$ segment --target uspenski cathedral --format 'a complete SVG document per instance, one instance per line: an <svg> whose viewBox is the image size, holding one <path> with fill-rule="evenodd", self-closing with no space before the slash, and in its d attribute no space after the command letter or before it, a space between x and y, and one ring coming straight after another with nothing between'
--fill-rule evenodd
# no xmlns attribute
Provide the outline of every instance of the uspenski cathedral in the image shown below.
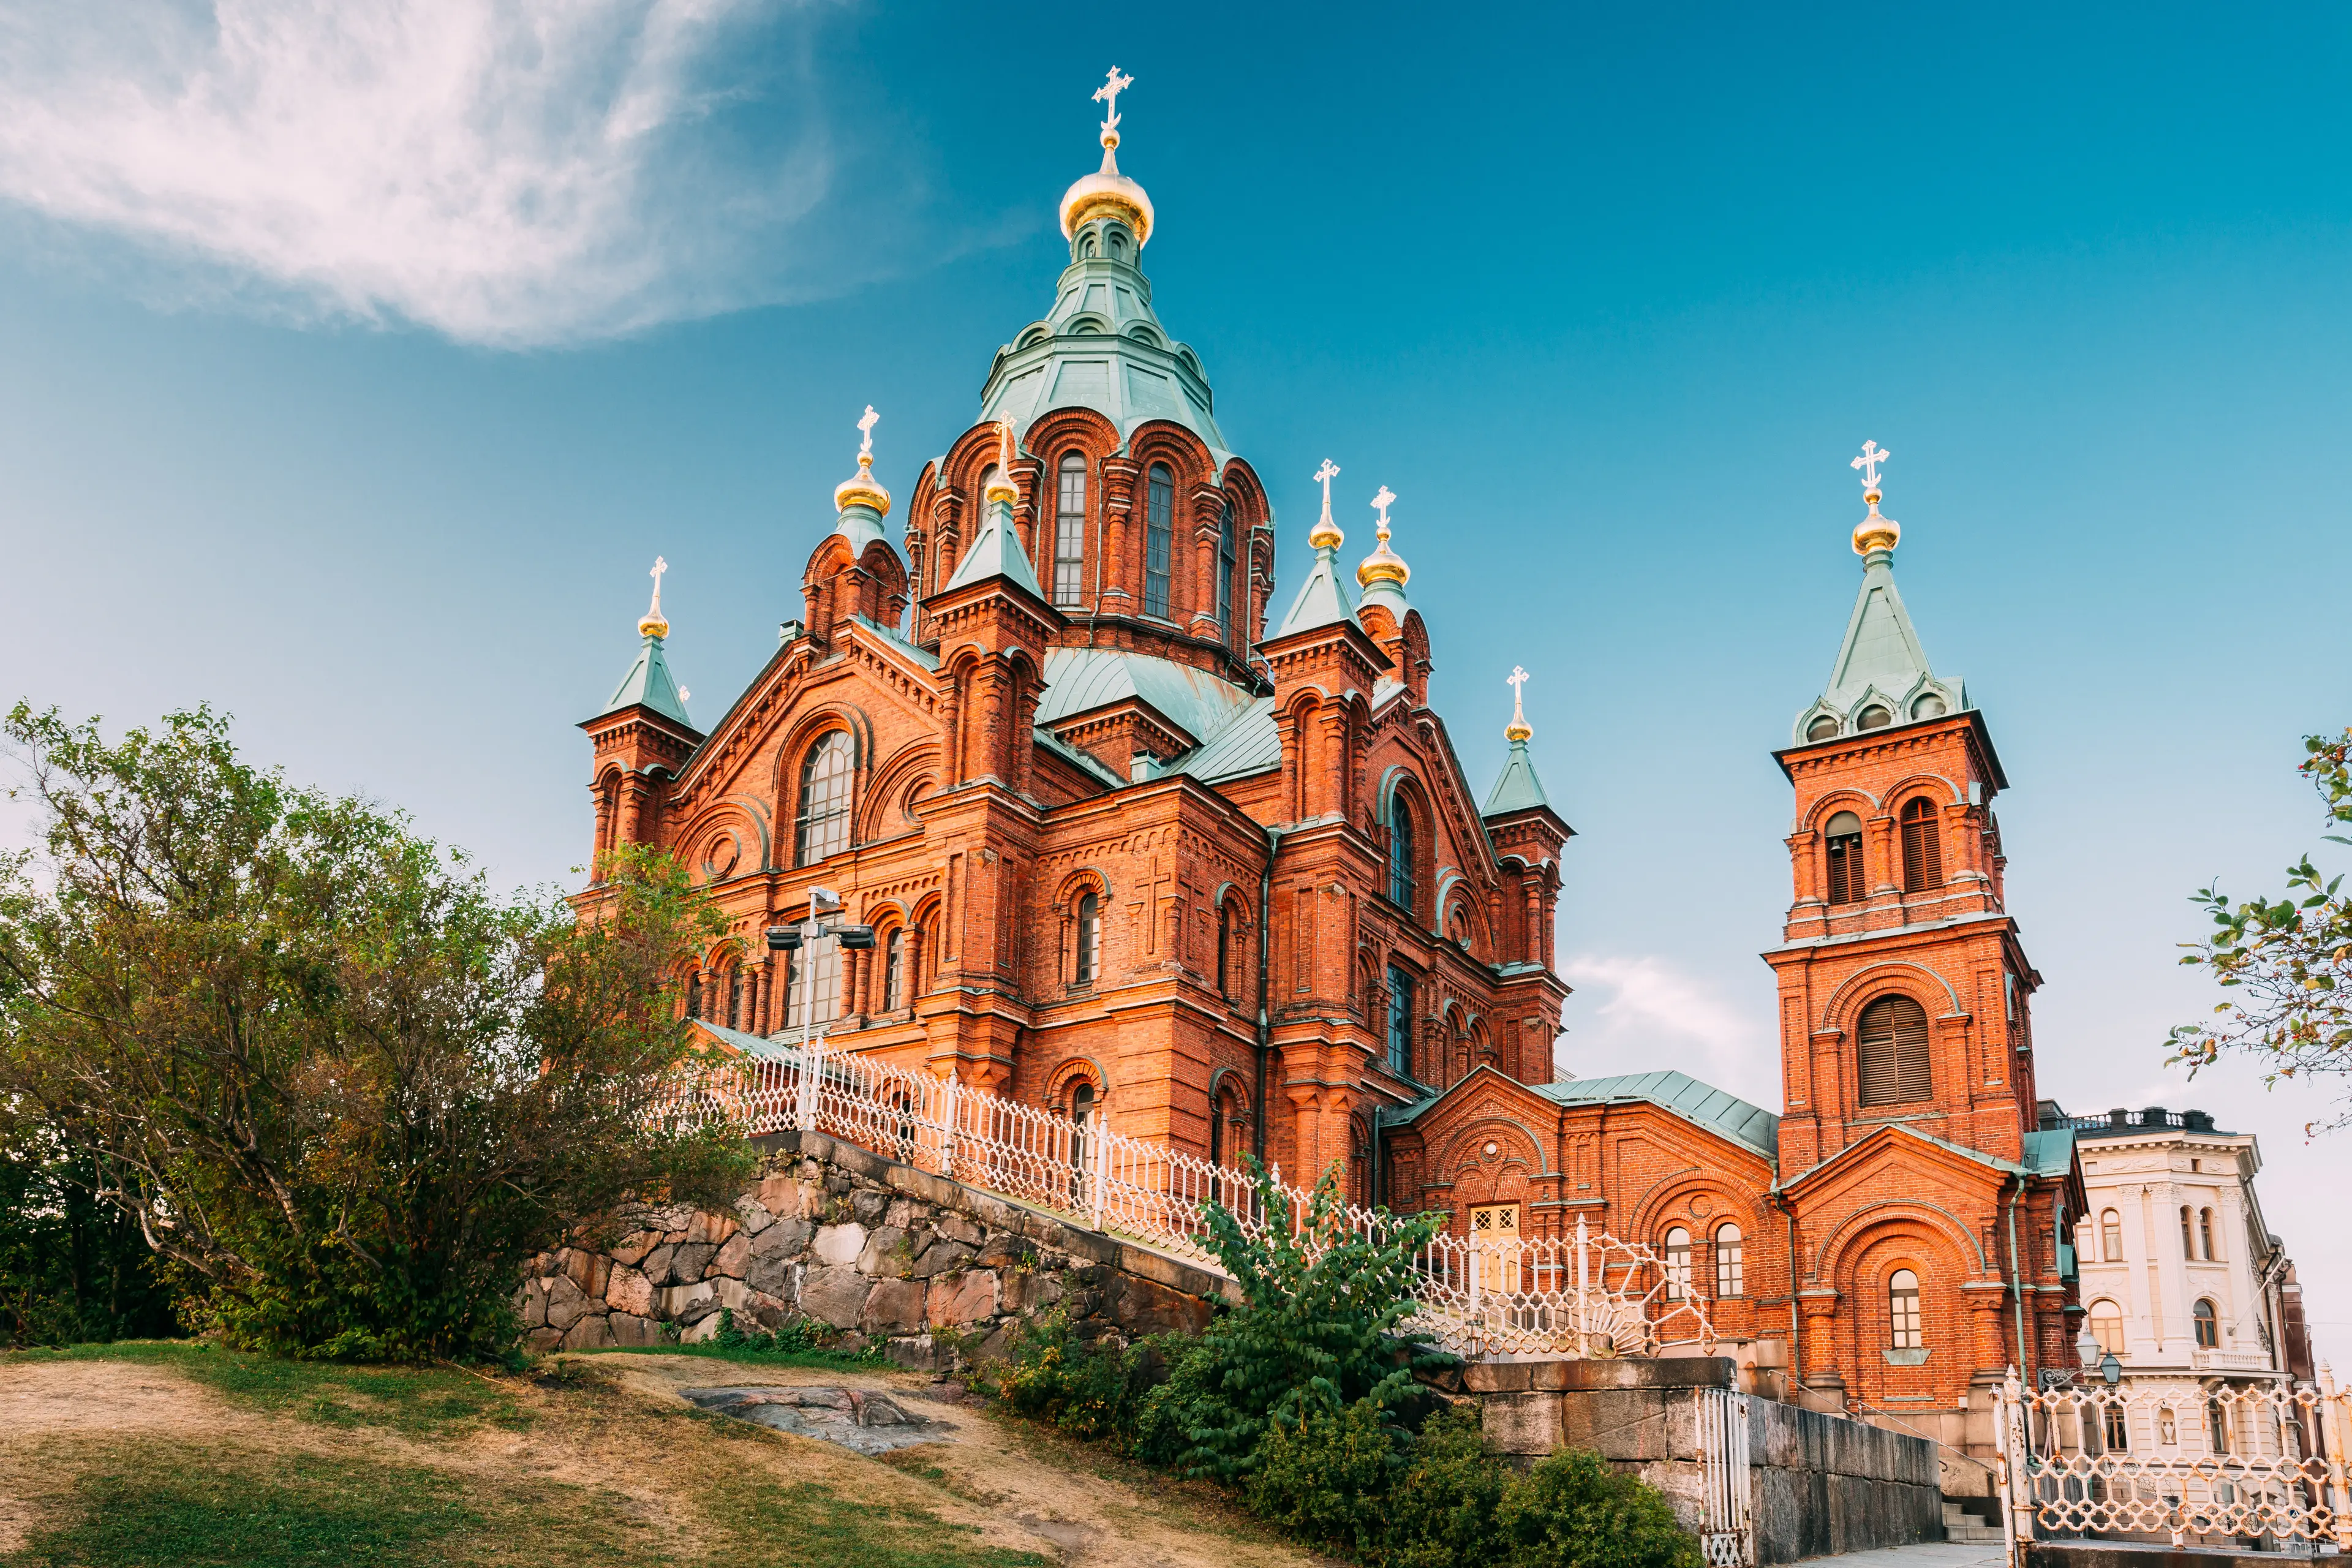
<svg viewBox="0 0 2352 1568"><path fill-rule="evenodd" d="M1554 917L1570 827L1540 783L1529 727L1514 713L1501 773L1478 789L1427 696L1433 647L1378 493L1376 545L1349 567L1325 463L1306 580L1277 585L1273 508L1251 460L1229 445L1202 361L1163 325L1141 259L1157 225L1145 188L1118 169L1118 72L1110 76L1100 163L1060 198L1068 257L1046 311L992 353L974 424L895 497L874 473L873 419L772 659L708 729L694 721L666 662L658 575L635 660L588 731L597 843L666 847L707 883L734 926L686 984L688 1010L731 1037L825 1032L829 1048L864 1052L1230 1163L1253 1154L1299 1179L1336 1166L1359 1200L1448 1211L1454 1230L1544 1238L1590 1226L1652 1246L1727 1340L1781 1343L1799 1394L1980 1449L1990 1438L1990 1390L2006 1367L2072 1366L2077 1324L2070 1224L2084 1204L2071 1131L2037 1126L2030 997L2039 981L2007 911L1995 796L2008 785L1985 715L1926 656L1890 571L1901 529L1881 513L1877 448L1864 448L1860 586L1825 689L1802 706L1775 761L1792 792L1791 901L1765 960L1778 974L1783 1083L1778 1113L1669 1070L1557 1079L1552 1053L1569 989L1554 970ZM761 930L807 914L814 887L835 889L873 947L764 952Z"/></svg>

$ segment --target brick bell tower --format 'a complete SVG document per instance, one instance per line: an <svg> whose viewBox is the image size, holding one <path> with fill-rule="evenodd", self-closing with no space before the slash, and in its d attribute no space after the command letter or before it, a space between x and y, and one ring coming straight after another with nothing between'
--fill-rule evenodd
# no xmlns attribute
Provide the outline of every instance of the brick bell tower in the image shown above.
<svg viewBox="0 0 2352 1568"><path fill-rule="evenodd" d="M1775 754L1796 793L1791 852L1793 892L1781 945L1764 955L1780 978L1785 1109L1780 1140L1783 1180L1817 1166L1886 1122L2016 1163L2036 1121L2028 997L2039 983L2003 904L2003 858L1991 801L2007 784L1983 715L1969 702L1962 680L1933 672L1895 586L1890 565L1901 528L1880 513L1874 443L1863 461L1869 513L1853 536L1864 575L1826 691L1796 719L1792 746Z"/></svg>

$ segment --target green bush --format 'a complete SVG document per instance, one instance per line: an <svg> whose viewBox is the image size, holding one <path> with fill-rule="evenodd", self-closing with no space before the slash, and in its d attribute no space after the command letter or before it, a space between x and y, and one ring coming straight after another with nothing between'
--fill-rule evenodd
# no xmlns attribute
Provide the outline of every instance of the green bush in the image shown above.
<svg viewBox="0 0 2352 1568"><path fill-rule="evenodd" d="M1257 1235L1221 1205L1209 1206L1207 1243L1242 1289L1244 1304L1215 1318L1199 1342L1173 1364L1169 1381L1148 1395L1139 1416L1138 1451L1188 1474L1234 1479L1255 1468L1259 1442L1271 1426L1289 1426L1365 1401L1386 1420L1414 1394L1414 1373L1445 1364L1452 1359L1429 1349L1429 1337L1401 1326L1413 1307L1414 1258L1444 1221L1443 1214L1404 1215L1367 1238L1349 1226L1334 1168L1318 1182L1302 1215L1287 1194L1251 1160L1255 1207L1265 1222Z"/></svg>
<svg viewBox="0 0 2352 1568"><path fill-rule="evenodd" d="M1383 1540L1364 1553L1367 1561L1385 1568L1486 1568L1509 1560L1508 1544L1496 1526L1508 1488L1519 1479L1486 1444L1475 1407L1465 1406L1441 1413L1426 1422L1405 1454L1403 1467L1383 1504Z"/></svg>
<svg viewBox="0 0 2352 1568"><path fill-rule="evenodd" d="M45 1122L0 1107L0 1346L51 1345L169 1336L178 1331L173 1295L134 1219L95 1195L107 1187L106 1167L88 1154L68 1151Z"/></svg>
<svg viewBox="0 0 2352 1568"><path fill-rule="evenodd" d="M1509 1486L1496 1514L1497 1532L1513 1545L1512 1562L1527 1568L1700 1568L1701 1555L1696 1538L1680 1529L1665 1499L1654 1489L1616 1471L1591 1451L1571 1449L1553 1453Z"/></svg>
<svg viewBox="0 0 2352 1568"><path fill-rule="evenodd" d="M1145 1394L1163 1363L1170 1340L1114 1348L1079 1339L1066 1313L1055 1311L1024 1326L1013 1337L1009 1360L983 1369L980 1380L984 1389L1007 1408L1083 1438L1131 1447Z"/></svg>
<svg viewBox="0 0 2352 1568"><path fill-rule="evenodd" d="M1360 1552L1377 1548L1385 1537L1384 1503L1403 1467L1399 1432L1380 1407L1364 1399L1338 1411L1317 1411L1293 1426L1271 1426L1258 1444L1255 1465L1244 1483L1244 1495L1251 1510L1298 1539Z"/></svg>

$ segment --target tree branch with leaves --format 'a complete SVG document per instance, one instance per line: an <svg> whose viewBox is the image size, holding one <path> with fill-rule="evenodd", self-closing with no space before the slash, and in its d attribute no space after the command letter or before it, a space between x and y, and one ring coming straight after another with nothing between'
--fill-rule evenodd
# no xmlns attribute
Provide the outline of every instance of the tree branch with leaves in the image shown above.
<svg viewBox="0 0 2352 1568"><path fill-rule="evenodd" d="M2306 1123L2306 1135L2352 1125L2352 901L2343 894L2343 875L2326 879L2307 854L2287 870L2287 891L2277 900L2259 897L2234 904L2214 887L2191 896L2210 911L2213 928L2201 942L2185 944L2184 965L2207 969L2229 994L2213 1008L2213 1021L2179 1026L2169 1035L2173 1063L2187 1062L2192 1075L2230 1054L2252 1057L2263 1066L2266 1088L2284 1080L2333 1079L2329 1110ZM2352 826L2352 727L2340 737L2306 736L2307 757L2299 769L2320 795L2328 824ZM2328 832L2326 841L2352 846L2352 837Z"/></svg>

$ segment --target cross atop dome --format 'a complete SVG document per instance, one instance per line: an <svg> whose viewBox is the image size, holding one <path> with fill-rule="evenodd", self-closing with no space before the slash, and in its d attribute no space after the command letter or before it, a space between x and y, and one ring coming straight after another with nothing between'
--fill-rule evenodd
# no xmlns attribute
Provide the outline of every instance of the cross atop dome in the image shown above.
<svg viewBox="0 0 2352 1568"><path fill-rule="evenodd" d="M1132 85L1133 78L1124 74L1114 65L1108 73L1105 86L1092 94L1093 100L1105 103L1107 117L1101 127L1103 144L1108 148L1115 148L1119 141L1116 129L1119 121L1116 102L1118 93Z"/></svg>
<svg viewBox="0 0 2352 1568"><path fill-rule="evenodd" d="M1892 552L1900 542L1900 524L1881 515L1878 509L1883 494L1877 468L1891 458L1890 451L1878 447L1874 440L1866 440L1860 455L1852 460L1849 467L1862 471L1864 498L1869 509L1867 517L1855 529L1852 544L1856 553L1867 557L1874 551Z"/></svg>
<svg viewBox="0 0 2352 1568"><path fill-rule="evenodd" d="M649 574L654 582L650 607L637 626L641 635L664 638L671 628L662 612L660 599L662 576L667 568L666 560L658 556Z"/></svg>
<svg viewBox="0 0 2352 1568"><path fill-rule="evenodd" d="M1099 170L1075 182L1064 195L1060 211L1062 231L1066 238L1075 238L1078 230L1095 217L1110 216L1124 222L1132 229L1138 250L1148 241L1154 221L1151 202L1140 184L1118 172L1115 154L1121 139L1117 128L1121 119L1115 107L1118 94L1133 84L1133 79L1113 67L1092 99L1106 104L1107 115L1099 132L1104 158Z"/></svg>
<svg viewBox="0 0 2352 1568"><path fill-rule="evenodd" d="M855 425L861 434L857 472L836 488L835 496L837 512L847 512L854 507L870 509L876 517L866 521L878 537L878 519L887 515L892 502L888 491L873 477L873 429L881 418L870 404ZM863 537L856 542L862 546Z"/></svg>

